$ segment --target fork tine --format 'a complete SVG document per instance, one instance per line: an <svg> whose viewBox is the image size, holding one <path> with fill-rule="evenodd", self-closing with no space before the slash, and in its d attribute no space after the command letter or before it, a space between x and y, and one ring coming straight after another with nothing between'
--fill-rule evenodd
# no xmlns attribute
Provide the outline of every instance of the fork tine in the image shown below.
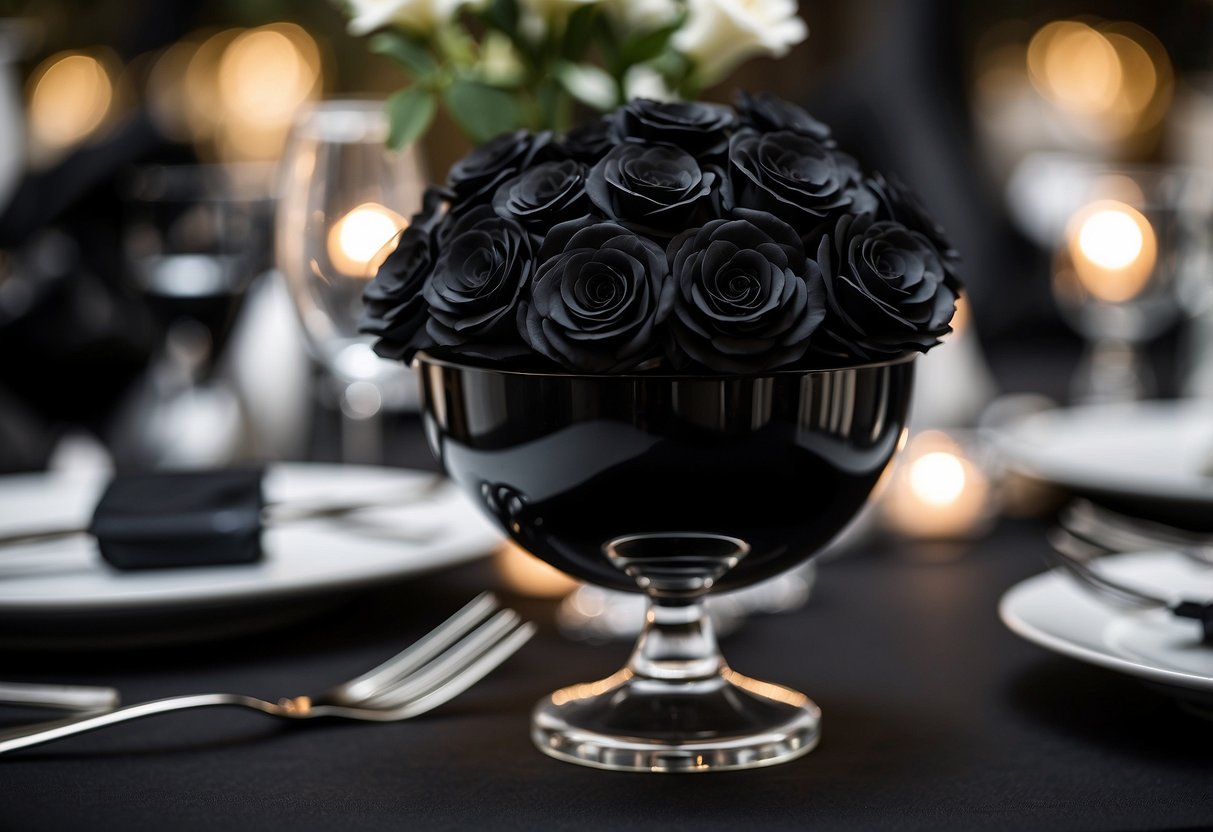
<svg viewBox="0 0 1213 832"><path fill-rule="evenodd" d="M537 627L532 623L526 622L511 631L471 662L463 665L440 681L394 709L382 712L384 720L396 721L413 718L439 707L471 687L520 649L535 634Z"/></svg>
<svg viewBox="0 0 1213 832"><path fill-rule="evenodd" d="M1105 551L1065 529L1055 528L1047 535L1053 551L1048 558L1085 587L1111 602L1121 606L1141 609L1168 608L1169 601L1155 597L1105 577L1085 562L1085 558Z"/></svg>
<svg viewBox="0 0 1213 832"><path fill-rule="evenodd" d="M362 703L366 707L395 708L411 701L443 685L503 639L520 624L521 618L512 610L505 609L498 612L476 630L424 667L380 691Z"/></svg>
<svg viewBox="0 0 1213 832"><path fill-rule="evenodd" d="M492 593L486 592L479 595L441 624L404 650L378 666L339 686L344 695L352 700L364 700L372 697L386 687L390 686L402 677L413 673L453 646L498 607L498 601Z"/></svg>
<svg viewBox="0 0 1213 832"><path fill-rule="evenodd" d="M1192 532L1177 527L1143 518L1129 516L1084 500L1076 500L1061 514L1060 521L1062 526L1089 539L1095 539L1119 551L1166 548L1175 550L1189 558L1205 564L1213 563L1213 542L1209 535Z"/></svg>

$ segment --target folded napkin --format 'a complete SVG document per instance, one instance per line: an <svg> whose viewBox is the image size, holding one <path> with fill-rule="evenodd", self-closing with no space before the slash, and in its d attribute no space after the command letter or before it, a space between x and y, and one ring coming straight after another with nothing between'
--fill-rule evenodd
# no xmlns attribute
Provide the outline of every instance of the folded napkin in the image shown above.
<svg viewBox="0 0 1213 832"><path fill-rule="evenodd" d="M96 508L87 531L97 539L102 557L119 570L247 563L261 558L260 534L265 503L262 492L263 468L215 471L118 474L108 486Z"/></svg>

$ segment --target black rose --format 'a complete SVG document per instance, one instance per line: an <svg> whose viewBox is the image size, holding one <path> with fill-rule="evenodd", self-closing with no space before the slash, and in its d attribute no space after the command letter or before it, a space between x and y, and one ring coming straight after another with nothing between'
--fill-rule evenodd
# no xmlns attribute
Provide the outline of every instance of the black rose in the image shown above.
<svg viewBox="0 0 1213 832"><path fill-rule="evenodd" d="M829 127L811 116L806 110L769 93L753 95L741 90L737 98L737 110L742 125L753 128L761 132L774 132L786 130L805 135L829 147L834 145Z"/></svg>
<svg viewBox="0 0 1213 832"><path fill-rule="evenodd" d="M374 280L368 284L363 294L365 308L360 324L361 331L380 337L373 349L384 358L410 361L414 352L423 345L428 309L423 296L423 290L433 271L437 247L434 231L443 218L446 208L445 193L439 189L430 187L423 196L423 208L400 234L396 247L380 267Z"/></svg>
<svg viewBox="0 0 1213 832"><path fill-rule="evenodd" d="M532 232L541 235L556 224L583 216L588 212L589 202L586 192L586 177L588 170L584 164L570 159L559 162L547 162L531 167L499 186L492 199L493 209L500 216L515 220Z"/></svg>
<svg viewBox="0 0 1213 832"><path fill-rule="evenodd" d="M657 236L670 235L698 223L697 219L717 215L723 177L718 170L702 169L694 158L681 149L666 145L644 145L625 142L616 147L591 169L586 187L591 202L610 219Z"/></svg>
<svg viewBox="0 0 1213 832"><path fill-rule="evenodd" d="M634 99L611 115L615 137L623 140L644 143L664 143L673 145L697 157L707 157L723 154L728 146L730 130L736 125L736 116L730 108L713 104L686 101L662 102L644 99Z"/></svg>
<svg viewBox="0 0 1213 832"><path fill-rule="evenodd" d="M824 278L829 315L815 337L824 352L867 360L889 358L912 350L926 351L948 332L957 294L949 284L942 258L924 235L894 221L874 221L868 216L841 218L833 234L823 238L816 258Z"/></svg>
<svg viewBox="0 0 1213 832"><path fill-rule="evenodd" d="M570 158L592 165L602 158L615 143L611 133L611 122L604 118L579 126L567 132L559 145Z"/></svg>
<svg viewBox="0 0 1213 832"><path fill-rule="evenodd" d="M730 176L734 204L738 207L766 212L783 220L803 235L810 235L822 222L852 209L860 172L853 159L826 147L810 137L789 131L780 131L766 134L747 128L734 133L729 152Z"/></svg>
<svg viewBox="0 0 1213 832"><path fill-rule="evenodd" d="M517 222L497 216L489 207L481 207L467 214L455 223L424 293L431 312L426 332L435 344L466 355L494 359L503 359L525 354L527 350L518 337L515 325L515 315L521 293L529 284L534 268L534 258L528 234Z"/></svg>
<svg viewBox="0 0 1213 832"><path fill-rule="evenodd" d="M825 317L823 285L816 263L807 258L798 234L788 225L763 213L740 210L738 219L712 221L698 230L688 231L671 240L667 253L676 290L674 310L671 320L676 360L688 358L715 371L730 373L760 372L796 361L807 352L811 335Z"/></svg>
<svg viewBox="0 0 1213 832"><path fill-rule="evenodd" d="M672 299L672 284L668 281L666 255L656 244L614 223L582 219L554 228L544 241L530 295L518 314L519 330L532 349L571 370L590 372L619 372L631 369L656 352L655 328L667 317Z"/></svg>
<svg viewBox="0 0 1213 832"><path fill-rule="evenodd" d="M949 286L955 290L959 290L959 280L955 272L960 262L960 255L951 244L943 227L930 216L917 194L900 180L877 173L866 184L878 202L877 218L895 220L913 231L919 232L929 240L941 257L948 276Z"/></svg>
<svg viewBox="0 0 1213 832"><path fill-rule="evenodd" d="M478 146L452 167L448 175L447 186L454 196L452 207L453 213L461 213L491 198L498 185L546 154L551 141L551 134L546 132L534 134L524 130L519 130L495 138Z"/></svg>

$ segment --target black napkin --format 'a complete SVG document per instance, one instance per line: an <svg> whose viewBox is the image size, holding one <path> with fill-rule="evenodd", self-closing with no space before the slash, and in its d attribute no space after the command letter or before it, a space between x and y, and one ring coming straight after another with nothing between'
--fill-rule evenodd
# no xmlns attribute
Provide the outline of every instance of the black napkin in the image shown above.
<svg viewBox="0 0 1213 832"><path fill-rule="evenodd" d="M261 558L260 536L264 503L261 487L262 468L218 471L118 474L109 485L96 508L88 530L97 539L102 557L119 570L247 563Z"/></svg>

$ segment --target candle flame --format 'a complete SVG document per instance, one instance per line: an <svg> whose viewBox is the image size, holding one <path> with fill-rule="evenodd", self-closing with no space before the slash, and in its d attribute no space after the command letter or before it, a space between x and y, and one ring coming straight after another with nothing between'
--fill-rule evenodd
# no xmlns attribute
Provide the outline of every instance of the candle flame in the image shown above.
<svg viewBox="0 0 1213 832"><path fill-rule="evenodd" d="M892 529L911 538L932 539L960 538L973 534L981 528L988 518L991 494L989 480L978 464L967 456L963 447L948 434L933 430L922 432L911 439L896 466L892 479L880 502L884 522Z"/></svg>
<svg viewBox="0 0 1213 832"><path fill-rule="evenodd" d="M356 207L336 222L328 233L328 253L331 262L340 273L349 277L371 278L390 252L386 245L407 225L407 220L395 212L377 203L367 202Z"/></svg>
<svg viewBox="0 0 1213 832"><path fill-rule="evenodd" d="M963 492L966 484L965 468L961 461L953 454L947 451L932 451L913 461L909 470L909 484L918 498L928 504L941 507L953 504Z"/></svg>
<svg viewBox="0 0 1213 832"><path fill-rule="evenodd" d="M1139 295L1151 278L1157 255L1157 242L1153 228L1142 213L1128 204L1114 200L1102 200L1088 206L1077 214L1072 222L1070 249L1075 275L1082 287L1097 299L1110 303L1125 302Z"/></svg>

